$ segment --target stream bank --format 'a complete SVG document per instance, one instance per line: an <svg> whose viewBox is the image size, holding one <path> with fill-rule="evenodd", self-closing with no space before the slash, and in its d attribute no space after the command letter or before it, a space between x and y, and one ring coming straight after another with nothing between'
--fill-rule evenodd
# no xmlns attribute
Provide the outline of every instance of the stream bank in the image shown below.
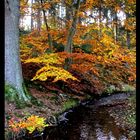
<svg viewBox="0 0 140 140"><path fill-rule="evenodd" d="M78 113L72 117L72 121L75 120L74 124L79 122L80 117L82 116L86 117L81 121L81 123L85 122L84 123L89 125L90 124L93 128L92 132L89 128L85 128L90 130L88 131L84 129L85 133L83 137L76 137L77 140L80 139L86 140L86 139L90 140L94 139L96 140L97 139L102 140L100 139L109 140L115 139L124 140L136 140L136 99L135 92L128 92L126 93L120 93L105 97L101 97L98 99L94 99L88 102L84 103L83 103L78 107L76 107L76 111L77 109L80 115L81 113L85 114L86 115L82 115L78 116L78 114ZM65 112L62 116L64 117L65 116L67 122L71 117L72 112L70 109L70 113L69 111L67 115ZM100 127L102 127L101 131L102 135L98 134L98 129L100 129ZM82 113L82 106L87 111L83 112ZM99 128L96 125L99 123L101 125ZM88 115L88 110L92 115ZM80 126L84 127L84 124L80 124ZM96 129L97 131L96 135L91 133L95 133ZM80 129L76 126L77 124L74 127L76 127L76 129ZM78 117L78 119L76 119L73 117ZM70 137L70 140L74 139ZM67 133L71 136L72 134ZM82 134L81 130L78 131L80 131ZM93 123L94 127L92 125Z"/></svg>
<svg viewBox="0 0 140 140"><path fill-rule="evenodd" d="M14 115L22 118L23 116L31 114L34 112L34 114L42 116L46 118L50 118L50 116L55 116L58 118L59 122L60 125L68 121L70 117L66 117L72 114L73 114L74 110L81 107L85 107L85 105L88 110L96 110L99 106L100 108L100 109L105 111L104 113L108 115L108 118L112 118L113 119L116 126L115 130L116 129L125 132L125 137L129 140L134 140L135 138L135 93L130 92L128 93L123 93L113 94L109 96L104 97L100 96L96 99L91 100L90 98L85 101L83 98L80 102L78 100L66 97L61 98L59 99L51 95L57 95L55 94L56 93L41 97L41 90L38 94L37 92L35 97L40 96L38 97L42 102L44 98L43 106L37 107L38 106L26 107L26 109L19 109L17 108L12 104L7 104L13 109L14 109L15 114ZM46 133L47 133L52 129L56 129L56 127L50 129L49 126L47 129L49 129ZM96 111L92 113L96 115ZM45 100L45 98L46 97L49 99ZM35 95L35 90L31 89L33 90ZM14 107L16 108L12 108L12 107ZM8 113L10 112L5 112ZM103 116L105 115L100 115Z"/></svg>

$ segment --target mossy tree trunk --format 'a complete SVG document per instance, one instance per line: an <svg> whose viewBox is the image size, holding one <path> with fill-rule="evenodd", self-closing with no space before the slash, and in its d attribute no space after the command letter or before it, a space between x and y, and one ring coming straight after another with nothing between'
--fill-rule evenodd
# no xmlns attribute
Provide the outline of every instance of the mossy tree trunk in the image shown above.
<svg viewBox="0 0 140 140"><path fill-rule="evenodd" d="M5 80L6 84L13 86L16 90L17 90L18 94L19 101L23 101L24 102L29 103L30 101L27 95L25 94L23 86L23 80L21 64L20 58L19 45L19 1L17 0L5 0Z"/></svg>

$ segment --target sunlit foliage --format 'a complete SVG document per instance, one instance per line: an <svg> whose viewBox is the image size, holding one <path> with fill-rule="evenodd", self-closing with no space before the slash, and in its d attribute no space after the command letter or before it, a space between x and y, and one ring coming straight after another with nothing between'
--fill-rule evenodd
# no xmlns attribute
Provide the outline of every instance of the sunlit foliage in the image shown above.
<svg viewBox="0 0 140 140"><path fill-rule="evenodd" d="M25 130L29 132L27 133L32 133L36 130L40 132L43 131L44 128L48 126L49 126L49 125L45 123L45 118L33 115L29 116L31 117L27 117L24 121L24 119L19 121L15 121L13 118L10 120L9 121L9 129L12 129L10 130L17 133L20 132L24 130L25 132Z"/></svg>

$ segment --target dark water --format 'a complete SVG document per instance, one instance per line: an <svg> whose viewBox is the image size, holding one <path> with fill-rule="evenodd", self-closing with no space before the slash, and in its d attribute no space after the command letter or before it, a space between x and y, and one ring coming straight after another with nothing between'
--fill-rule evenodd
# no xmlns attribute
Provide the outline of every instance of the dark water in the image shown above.
<svg viewBox="0 0 140 140"><path fill-rule="evenodd" d="M117 102L124 100L128 98L129 94L116 94L118 95L113 95L108 97L102 98L98 100L91 100L93 101L87 103L83 103L79 106L66 112L59 116L59 122L57 126L53 127L47 127L44 132L42 136L37 136L30 138L24 137L24 140L73 140L128 140L126 134L119 128L116 125L113 118L110 116L106 110L107 109L107 105L111 105L112 103ZM19 140L23 140L23 138L21 139L17 139Z"/></svg>
<svg viewBox="0 0 140 140"><path fill-rule="evenodd" d="M112 119L102 106L95 109L93 109L90 107L81 106L81 107L75 109L74 111L67 114L64 116L69 120L60 122L60 123L57 127L47 130L46 131L43 137L45 137L42 139L51 140L127 140L127 137L126 137L124 132L119 129L115 124L113 118Z"/></svg>

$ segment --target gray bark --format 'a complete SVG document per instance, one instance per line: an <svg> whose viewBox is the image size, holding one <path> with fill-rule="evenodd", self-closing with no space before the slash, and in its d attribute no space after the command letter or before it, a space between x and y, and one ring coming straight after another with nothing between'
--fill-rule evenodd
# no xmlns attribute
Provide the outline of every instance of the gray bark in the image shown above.
<svg viewBox="0 0 140 140"><path fill-rule="evenodd" d="M19 1L17 0L6 0L5 3L5 80L6 84L8 84L14 87L15 87L18 92L19 96L19 98L27 102L28 100L28 99L25 94L23 88L23 82L22 71L20 59L19 44Z"/></svg>
<svg viewBox="0 0 140 140"><path fill-rule="evenodd" d="M100 0L99 11L99 40L101 38L102 32L101 26L102 22L101 17L102 19L102 1Z"/></svg>
<svg viewBox="0 0 140 140"><path fill-rule="evenodd" d="M113 17L114 25L114 35L115 43L117 43L118 39L118 21L117 12L115 12Z"/></svg>
<svg viewBox="0 0 140 140"><path fill-rule="evenodd" d="M69 33L67 39L67 43L64 51L70 53L72 53L73 49L73 37L75 34L76 30L76 26L78 22L78 16L77 15L79 11L80 5L80 0L77 0L76 9L75 10L75 14L73 19L71 28L69 29ZM71 62L72 64L72 59L71 58L67 58L65 61L64 69L68 70L70 67Z"/></svg>
<svg viewBox="0 0 140 140"><path fill-rule="evenodd" d="M33 21L33 9L32 11L33 0L31 0L31 32L34 28Z"/></svg>
<svg viewBox="0 0 140 140"><path fill-rule="evenodd" d="M126 32L126 44L129 50L130 48L130 30L127 29ZM126 14L126 18L127 20L130 16L127 12Z"/></svg>
<svg viewBox="0 0 140 140"><path fill-rule="evenodd" d="M48 34L48 37L49 49L51 53L53 49L52 39L51 36L50 32L49 34L50 29L48 25L48 23L45 13L46 13L43 7L43 0L39 0L41 1L41 5L43 14L44 21L46 28L46 30Z"/></svg>
<svg viewBox="0 0 140 140"><path fill-rule="evenodd" d="M126 44L129 50L130 48L130 31L128 30L126 31L126 35L127 41L126 39Z"/></svg>
<svg viewBox="0 0 140 140"><path fill-rule="evenodd" d="M77 15L79 11L80 4L80 0L77 0L77 2L75 14L73 19L71 28L69 29L69 33L67 39L67 43L65 49L66 52L71 53L72 53L73 47L72 43L73 45L73 36L75 35L77 22L78 22L78 16Z"/></svg>
<svg viewBox="0 0 140 140"><path fill-rule="evenodd" d="M41 27L41 11L39 7L37 10L37 27L38 33L40 33Z"/></svg>
<svg viewBox="0 0 140 140"><path fill-rule="evenodd" d="M71 8L67 6L66 7L66 28L69 29L68 23L72 18L72 8Z"/></svg>

